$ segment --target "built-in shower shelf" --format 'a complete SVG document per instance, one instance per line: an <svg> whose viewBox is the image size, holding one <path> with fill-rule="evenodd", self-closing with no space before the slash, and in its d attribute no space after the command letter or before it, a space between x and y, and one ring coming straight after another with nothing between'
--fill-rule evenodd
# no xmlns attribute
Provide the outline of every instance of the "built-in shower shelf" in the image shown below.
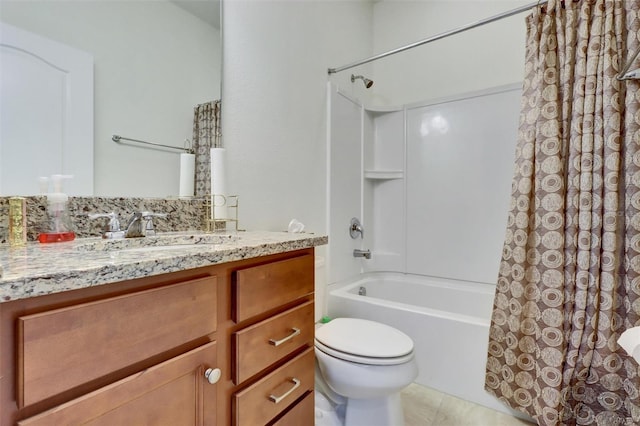
<svg viewBox="0 0 640 426"><path fill-rule="evenodd" d="M404 106L366 106L365 109L367 112L377 114L382 113L386 113L402 111L404 110Z"/></svg>
<svg viewBox="0 0 640 426"><path fill-rule="evenodd" d="M405 173L401 170L364 170L364 178L372 180L386 180L403 179Z"/></svg>

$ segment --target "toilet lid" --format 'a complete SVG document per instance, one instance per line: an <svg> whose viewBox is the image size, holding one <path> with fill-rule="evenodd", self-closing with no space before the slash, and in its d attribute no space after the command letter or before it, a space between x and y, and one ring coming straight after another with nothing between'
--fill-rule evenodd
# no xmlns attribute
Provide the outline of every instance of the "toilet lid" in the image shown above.
<svg viewBox="0 0 640 426"><path fill-rule="evenodd" d="M369 320L350 318L338 318L332 320L316 330L316 340L325 346L339 352L370 358L394 358L403 357L411 353L414 347L412 339L404 333L390 326Z"/></svg>

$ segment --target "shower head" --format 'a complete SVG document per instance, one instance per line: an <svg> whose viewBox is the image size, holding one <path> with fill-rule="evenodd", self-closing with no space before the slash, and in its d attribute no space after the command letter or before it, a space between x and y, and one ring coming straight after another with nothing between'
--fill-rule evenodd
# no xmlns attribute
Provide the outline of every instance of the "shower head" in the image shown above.
<svg viewBox="0 0 640 426"><path fill-rule="evenodd" d="M351 80L352 84L357 79L361 79L367 89L373 86L373 80L368 79L361 75L356 75L352 74L351 76Z"/></svg>

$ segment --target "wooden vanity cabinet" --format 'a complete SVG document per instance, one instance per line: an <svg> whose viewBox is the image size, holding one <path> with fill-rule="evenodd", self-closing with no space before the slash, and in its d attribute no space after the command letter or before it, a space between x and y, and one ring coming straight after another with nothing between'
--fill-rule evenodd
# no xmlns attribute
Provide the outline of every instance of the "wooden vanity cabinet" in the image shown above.
<svg viewBox="0 0 640 426"><path fill-rule="evenodd" d="M218 303L219 283L214 270L202 269L72 291L0 304L0 364L2 371L0 382L0 425L139 424L184 424L185 419L194 419L189 424L217 424L217 387L209 383L203 372L218 367Z"/></svg>
<svg viewBox="0 0 640 426"><path fill-rule="evenodd" d="M313 259L314 249L296 251L49 295L13 301L0 304L0 426L17 425L24 426L64 424L120 425L212 425L313 424ZM220 379L215 383L216 369L220 370ZM276 394L277 404L268 398Z"/></svg>
<svg viewBox="0 0 640 426"><path fill-rule="evenodd" d="M232 282L232 317L239 325L232 334L232 381L239 386L232 396L232 426L250 426L266 424L285 416L292 410L300 411L297 405L313 391L315 366L313 347L314 329L314 257L312 253L292 258L236 270ZM306 410L302 415L306 420L300 425L314 425L314 410Z"/></svg>

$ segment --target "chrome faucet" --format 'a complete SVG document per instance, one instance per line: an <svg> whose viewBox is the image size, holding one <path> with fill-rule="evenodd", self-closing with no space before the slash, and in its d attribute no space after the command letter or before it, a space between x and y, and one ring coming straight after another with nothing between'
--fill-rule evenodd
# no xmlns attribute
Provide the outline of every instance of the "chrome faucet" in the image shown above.
<svg viewBox="0 0 640 426"><path fill-rule="evenodd" d="M145 236L143 231L142 220L142 212L134 212L132 216L128 220L125 231L125 238L132 238L143 237Z"/></svg>
<svg viewBox="0 0 640 426"><path fill-rule="evenodd" d="M359 258L357 257L362 257L366 259L371 259L371 253L369 249L366 250L354 249L353 254L354 257Z"/></svg>
<svg viewBox="0 0 640 426"><path fill-rule="evenodd" d="M159 217L166 218L167 214L144 211L142 212L134 212L127 222L126 226L123 231L120 227L120 222L117 215L113 212L105 214L89 214L89 219L104 218L109 218L109 223L107 229L104 233L103 238L108 239L131 238L150 236L154 236L156 233L153 223L153 217Z"/></svg>
<svg viewBox="0 0 640 426"><path fill-rule="evenodd" d="M153 236L156 234L153 223L153 217L159 217L166 218L168 214L158 213L154 213L146 211L141 212L134 212L133 214L127 223L124 238L135 238L149 236Z"/></svg>

